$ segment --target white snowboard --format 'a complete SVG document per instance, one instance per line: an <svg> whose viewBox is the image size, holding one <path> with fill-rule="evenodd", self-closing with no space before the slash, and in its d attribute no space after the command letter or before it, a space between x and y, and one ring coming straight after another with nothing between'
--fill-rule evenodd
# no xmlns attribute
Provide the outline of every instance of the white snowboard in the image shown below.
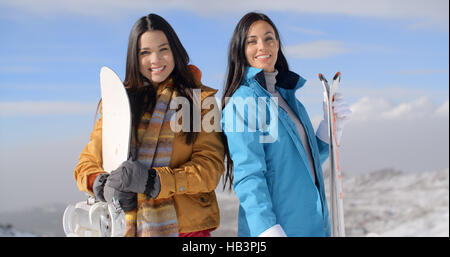
<svg viewBox="0 0 450 257"><path fill-rule="evenodd" d="M115 169L124 161L126 161L129 155L131 128L131 114L128 96L125 87L115 72L109 68L104 66L100 72L100 78L102 101L102 148L103 168L106 172L110 172ZM74 205L69 205L66 209L63 216L63 228L67 236L122 236L125 232L126 225L125 220L125 214L121 209L117 209L114 205L96 201L91 197L86 201L80 202Z"/></svg>
<svg viewBox="0 0 450 257"><path fill-rule="evenodd" d="M109 172L116 169L122 162L127 160L129 153L129 149L131 130L131 114L128 96L125 88L120 79L115 72L107 67L105 66L101 68L100 74L100 78L102 101L103 118L102 135L102 146L103 168L106 172Z"/></svg>

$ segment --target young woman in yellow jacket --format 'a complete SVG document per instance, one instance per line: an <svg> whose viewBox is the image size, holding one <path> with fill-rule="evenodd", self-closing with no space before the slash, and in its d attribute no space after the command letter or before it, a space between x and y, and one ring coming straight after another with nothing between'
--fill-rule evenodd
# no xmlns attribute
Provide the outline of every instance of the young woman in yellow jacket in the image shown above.
<svg viewBox="0 0 450 257"><path fill-rule="evenodd" d="M188 65L189 57L172 27L161 17L154 13L139 19L131 30L127 54L126 73L124 83L129 96L132 114L131 158L109 174L102 169L102 117L97 121L88 143L79 157L74 173L79 189L96 196L98 200L109 202L116 198L126 213L127 225L126 236L210 236L210 232L219 226L219 209L214 191L224 170L224 148L219 132L208 132L203 129L193 131L193 115L190 115L190 130L186 131L174 132L170 125L170 119L175 112L170 107L171 101L178 97L184 97L190 104L190 113L193 113L194 90L201 90L201 102L208 97L213 97L217 91L201 84L201 71L193 65ZM200 110L202 118L215 108Z"/></svg>

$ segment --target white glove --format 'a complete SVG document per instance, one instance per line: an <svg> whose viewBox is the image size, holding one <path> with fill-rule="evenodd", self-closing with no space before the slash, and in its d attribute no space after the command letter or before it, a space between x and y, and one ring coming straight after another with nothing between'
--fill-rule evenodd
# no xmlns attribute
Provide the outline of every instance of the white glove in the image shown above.
<svg viewBox="0 0 450 257"><path fill-rule="evenodd" d="M344 125L348 123L351 119L352 113L347 103L343 98L342 94L339 92L335 92L334 99L332 104L336 117L336 123L337 141L339 146L342 137L342 133ZM328 125L328 110L326 102L326 94L324 93L323 109L324 113L324 118L319 125L316 134L321 140L329 144Z"/></svg>

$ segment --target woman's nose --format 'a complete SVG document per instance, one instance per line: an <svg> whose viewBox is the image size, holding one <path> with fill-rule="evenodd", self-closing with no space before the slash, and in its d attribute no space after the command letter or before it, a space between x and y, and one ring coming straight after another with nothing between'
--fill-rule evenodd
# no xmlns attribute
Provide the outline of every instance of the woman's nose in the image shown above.
<svg viewBox="0 0 450 257"><path fill-rule="evenodd" d="M160 59L160 54L155 52L151 54L150 57L150 61L153 65L153 63L158 63Z"/></svg>
<svg viewBox="0 0 450 257"><path fill-rule="evenodd" d="M258 49L257 47L258 51L262 51L267 49L267 47L266 43L262 40L260 40L257 45Z"/></svg>

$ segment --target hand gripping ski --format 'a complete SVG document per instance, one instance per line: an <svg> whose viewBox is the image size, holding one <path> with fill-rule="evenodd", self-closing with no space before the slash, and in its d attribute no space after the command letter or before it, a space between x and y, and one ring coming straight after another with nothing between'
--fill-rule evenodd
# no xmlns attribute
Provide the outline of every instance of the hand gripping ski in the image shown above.
<svg viewBox="0 0 450 257"><path fill-rule="evenodd" d="M344 215L343 204L342 181L341 171L339 162L339 158L336 125L336 116L332 104L334 100L334 95L338 88L341 76L341 72L337 72L333 78L331 88L328 84L328 82L323 75L319 72L319 78L321 81L324 89L328 114L328 128L330 157L331 177L331 214L332 236L337 237L344 237L345 235Z"/></svg>

